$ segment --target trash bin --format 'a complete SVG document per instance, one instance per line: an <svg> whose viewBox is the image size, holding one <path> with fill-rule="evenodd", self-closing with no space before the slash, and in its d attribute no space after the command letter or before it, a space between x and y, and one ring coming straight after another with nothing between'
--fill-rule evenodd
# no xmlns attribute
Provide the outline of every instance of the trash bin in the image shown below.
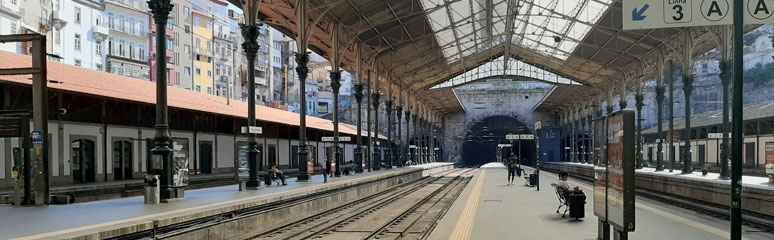
<svg viewBox="0 0 774 240"><path fill-rule="evenodd" d="M159 204L160 200L160 196L159 175L150 175L146 174L144 177L144 198L145 204Z"/></svg>
<svg viewBox="0 0 774 240"><path fill-rule="evenodd" d="M537 184L537 174L533 174L535 173L529 175L529 182L530 186L536 186Z"/></svg>
<svg viewBox="0 0 774 240"><path fill-rule="evenodd" d="M585 194L581 193L572 193L568 195L570 212L570 218L574 218L577 220L580 218L584 218L585 216L585 201L586 197Z"/></svg>

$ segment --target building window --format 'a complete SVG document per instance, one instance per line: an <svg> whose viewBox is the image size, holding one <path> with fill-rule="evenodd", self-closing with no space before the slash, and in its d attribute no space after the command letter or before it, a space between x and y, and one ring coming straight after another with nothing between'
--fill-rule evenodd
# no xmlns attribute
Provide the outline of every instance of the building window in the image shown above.
<svg viewBox="0 0 774 240"><path fill-rule="evenodd" d="M101 42L102 41L96 41L95 46L95 53L100 56L102 55Z"/></svg>
<svg viewBox="0 0 774 240"><path fill-rule="evenodd" d="M211 86L208 86L207 89L207 94L213 95L211 94L213 94L212 90L213 90Z"/></svg>
<svg viewBox="0 0 774 240"><path fill-rule="evenodd" d="M81 22L81 9L79 7L75 7L75 22L76 24L80 24Z"/></svg>
<svg viewBox="0 0 774 240"><path fill-rule="evenodd" d="M102 64L101 63L97 63L95 67L97 69L95 70L100 70L101 72L102 68Z"/></svg>
<svg viewBox="0 0 774 240"><path fill-rule="evenodd" d="M146 59L145 56L146 58L145 45L143 44L139 44L139 56L140 60L144 60Z"/></svg>
<svg viewBox="0 0 774 240"><path fill-rule="evenodd" d="M196 74L197 76L201 76L201 68L200 67L196 67Z"/></svg>
<svg viewBox="0 0 774 240"><path fill-rule="evenodd" d="M54 32L54 36L56 45L61 45L61 30L57 30L55 29L53 30Z"/></svg>
<svg viewBox="0 0 774 240"><path fill-rule="evenodd" d="M75 50L80 50L81 48L81 35L79 34L75 34L74 42L74 46Z"/></svg>
<svg viewBox="0 0 774 240"><path fill-rule="evenodd" d="M195 26L202 27L201 22L201 21L200 17L196 16L195 19Z"/></svg>
<svg viewBox="0 0 774 240"><path fill-rule="evenodd" d="M207 70L207 73L208 77L212 77L212 70Z"/></svg>
<svg viewBox="0 0 774 240"><path fill-rule="evenodd" d="M190 67L186 67L184 68L185 74L186 76L190 76L191 75L191 71Z"/></svg>
<svg viewBox="0 0 774 240"><path fill-rule="evenodd" d="M126 32L126 28L125 17L123 15L119 15L119 30L122 32Z"/></svg>
<svg viewBox="0 0 774 240"><path fill-rule="evenodd" d="M184 27L185 31L186 34L190 33L190 26L189 25L185 25Z"/></svg>
<svg viewBox="0 0 774 240"><path fill-rule="evenodd" d="M208 20L206 22L207 25L206 26L207 30L211 30L210 31L212 30L211 22L212 21Z"/></svg>
<svg viewBox="0 0 774 240"><path fill-rule="evenodd" d="M115 20L114 13L110 12L108 13L109 23L109 28L115 30Z"/></svg>
<svg viewBox="0 0 774 240"><path fill-rule="evenodd" d="M191 52L190 50L190 46L188 45L184 45L184 51L185 53L189 53Z"/></svg>
<svg viewBox="0 0 774 240"><path fill-rule="evenodd" d="M168 19L167 28L171 30L172 30L174 25L174 18L170 18Z"/></svg>
<svg viewBox="0 0 774 240"><path fill-rule="evenodd" d="M190 14L190 10L189 7L184 7L184 15L188 16Z"/></svg>
<svg viewBox="0 0 774 240"><path fill-rule="evenodd" d="M168 50L170 51L174 51L174 45L173 40L168 40L167 46L168 44Z"/></svg>
<svg viewBox="0 0 774 240"><path fill-rule="evenodd" d="M75 59L74 61L74 65L77 66L81 66L81 60L79 59Z"/></svg>
<svg viewBox="0 0 774 240"><path fill-rule="evenodd" d="M146 35L146 30L144 21L139 21L139 33L141 37L145 37Z"/></svg>
<svg viewBox="0 0 774 240"><path fill-rule="evenodd" d="M200 85L196 85L195 88L196 92L201 92L201 86Z"/></svg>
<svg viewBox="0 0 774 240"><path fill-rule="evenodd" d="M132 34L136 34L135 27L136 23L135 25L135 19L133 18L129 18L129 33Z"/></svg>

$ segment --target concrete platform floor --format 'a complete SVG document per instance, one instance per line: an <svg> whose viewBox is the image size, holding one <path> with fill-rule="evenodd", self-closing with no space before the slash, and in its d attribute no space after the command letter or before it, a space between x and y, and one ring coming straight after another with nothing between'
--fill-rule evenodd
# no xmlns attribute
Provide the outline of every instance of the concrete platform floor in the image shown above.
<svg viewBox="0 0 774 240"><path fill-rule="evenodd" d="M554 190L549 184L559 181L555 173L541 172L540 192L533 187L524 186L524 178L517 179L514 185L507 185L507 170L503 168L489 168L479 170L458 199L430 236L432 240L451 239L555 239L560 240L597 239L597 218L593 215L592 194L591 184L570 179L571 186L580 186L587 196L586 218L576 221L565 218L561 218L561 214L555 213L558 203ZM636 197L636 231L628 235L630 239L641 239L664 240L677 239L692 240L729 239L729 222L692 211L643 198ZM774 239L774 234L743 226L743 238L752 240Z"/></svg>
<svg viewBox="0 0 774 240"><path fill-rule="evenodd" d="M269 187L265 187L257 191L238 191L237 185L191 190L185 192L185 199L174 202L155 205L145 205L142 196L66 205L54 205L42 207L16 207L9 205L0 205L0 239L9 239L76 228L88 227L116 221L128 221L133 218L182 210L251 197L289 191L323 184L323 175L314 175L310 182L297 182L295 178L288 178L286 186L273 185ZM329 183L348 180L389 172L402 171L407 168L394 168L389 170L367 172L359 174L328 179ZM417 165L411 167L422 167L425 165ZM433 167L441 163L434 163Z"/></svg>

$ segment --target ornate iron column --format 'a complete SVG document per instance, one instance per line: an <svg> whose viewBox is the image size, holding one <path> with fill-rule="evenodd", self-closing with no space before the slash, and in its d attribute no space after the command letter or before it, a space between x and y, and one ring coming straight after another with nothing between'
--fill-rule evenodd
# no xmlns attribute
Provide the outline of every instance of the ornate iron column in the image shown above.
<svg viewBox="0 0 774 240"><path fill-rule="evenodd" d="M354 151L355 155L355 162L361 167L356 168L358 172L362 172L362 165L364 165L363 161L362 142L362 110L363 88L363 84L355 84L355 97L358 104L357 109L357 134L358 132L357 139L357 145Z"/></svg>
<svg viewBox="0 0 774 240"><path fill-rule="evenodd" d="M729 178L728 163L728 155L729 139L728 135L730 129L729 122L729 87L731 80L732 75L729 71L729 63L722 61L719 63L720 71L720 77L722 84L722 92L723 90L722 98L723 102L722 106L723 108L722 112L723 116L722 127L721 126L723 137L722 135L722 140L720 152L720 178L727 179Z"/></svg>
<svg viewBox="0 0 774 240"><path fill-rule="evenodd" d="M385 155L387 163L386 166L387 169L391 169L393 164L394 164L393 157L394 146L392 136L392 114L394 101L390 99L392 97L390 96L389 95L387 102L386 100L387 122L388 129L387 133L388 143L388 148L389 152L386 157Z"/></svg>
<svg viewBox="0 0 774 240"><path fill-rule="evenodd" d="M403 109L403 107L399 105L396 109L397 125L398 143L399 141L398 146L396 146L397 153L395 154L396 162L396 166L401 167L403 167L403 164L405 160L403 160L403 145L402 130L401 117Z"/></svg>
<svg viewBox="0 0 774 240"><path fill-rule="evenodd" d="M330 165L335 167L334 175L337 177L341 176L340 166L344 166L340 164L341 160L341 153L339 147L339 121L338 117L339 113L339 106L338 108L339 100L339 90L341 86L340 80L341 78L341 72L331 72L330 75L331 81L331 85L334 97L334 110L333 114L334 128L334 154L335 162Z"/></svg>
<svg viewBox="0 0 774 240"><path fill-rule="evenodd" d="M639 169L643 167L643 155L642 150L643 152L642 139L642 108L644 105L643 100L643 96L641 93L635 95L635 105L637 112L637 146L636 144L637 152L637 163L636 167Z"/></svg>
<svg viewBox="0 0 774 240"><path fill-rule="evenodd" d="M657 146L657 154L656 171L664 171L663 158L663 145L664 137L662 124L663 118L664 93L664 86L657 86L655 90L656 92L656 99L658 107L657 116L658 120L657 121L658 141Z"/></svg>
<svg viewBox="0 0 774 240"><path fill-rule="evenodd" d="M374 123L375 136L374 138L375 140L373 141L374 147L372 167L373 170L380 170L380 164L381 152L380 145L376 144L380 141L378 134L379 130L379 110L380 100L379 89L374 89L376 90L372 93L374 112L375 110ZM374 80L378 82L378 78ZM378 83L374 85L378 87Z"/></svg>
<svg viewBox="0 0 774 240"><path fill-rule="evenodd" d="M246 186L250 189L256 189L261 186L258 177L259 168L262 168L260 159L260 153L257 147L258 144L254 134L248 132L248 151L249 177ZM241 25L241 31L245 41L242 45L245 53L248 65L248 69L255 69L255 60L259 45L256 38L259 36L259 29L258 25ZM255 80L254 71L248 71L248 126L256 126L255 94Z"/></svg>
<svg viewBox="0 0 774 240"><path fill-rule="evenodd" d="M416 149L414 154L415 164L421 164L421 161L419 157L420 155L420 138L421 134L419 131L419 124L418 117L419 119L418 112L418 108L413 115L414 126L415 132L414 130L415 136L415 145Z"/></svg>
<svg viewBox="0 0 774 240"><path fill-rule="evenodd" d="M405 157L404 163L407 161L411 160L413 165L414 164L414 160L412 158L410 148L411 138L410 133L411 123L410 125L411 119L411 110L408 106L404 114L406 121L406 142L404 155Z"/></svg>
<svg viewBox="0 0 774 240"><path fill-rule="evenodd" d="M684 156L684 164L682 172L684 174L692 173L693 171L692 163L691 144L692 133L691 128L691 111L690 98L692 94L693 85L693 75L689 74L684 74L683 81L683 88L685 99L685 115L684 119L685 123L684 133L685 137Z"/></svg>
<svg viewBox="0 0 774 240"><path fill-rule="evenodd" d="M367 90L365 96L367 103L366 102L367 110L367 119L366 124L367 122L368 140L367 148L366 161L365 167L369 173L371 171L372 151L371 147L373 140L371 125L371 95L372 85L370 85L371 80L370 82L371 74L369 69L367 76L369 85L367 86Z"/></svg>
<svg viewBox="0 0 774 240"><path fill-rule="evenodd" d="M299 77L300 83L299 87L300 99L300 118L299 141L299 149L297 153L298 157L298 170L297 181L309 181L310 177L307 172L308 170L308 152L306 148L307 141L306 132L306 112L307 110L305 92L305 85L309 70L307 66L309 59L309 54L304 52L296 54L296 62L297 64L296 71Z"/></svg>
<svg viewBox="0 0 774 240"><path fill-rule="evenodd" d="M672 172L675 164L675 151L672 151L675 149L674 142L674 127L673 129L674 124L673 119L674 121L674 80L673 73L674 73L672 60L671 62L670 60L669 65L668 75L667 76L669 80L669 134L668 138L669 142L669 149L668 147L670 165L669 172Z"/></svg>
<svg viewBox="0 0 774 240"><path fill-rule="evenodd" d="M156 174L160 175L160 197L161 201L178 198L177 192L173 185L173 162L172 164L173 151L169 146L171 143L169 129L167 97L167 78L166 74L167 60L167 40L165 32L163 31L166 27L169 15L174 6L169 0L152 0L147 2L153 14L153 18L157 28L156 41L157 76L156 85L156 118L154 142L154 147L151 151L151 155L148 172L152 174Z"/></svg>

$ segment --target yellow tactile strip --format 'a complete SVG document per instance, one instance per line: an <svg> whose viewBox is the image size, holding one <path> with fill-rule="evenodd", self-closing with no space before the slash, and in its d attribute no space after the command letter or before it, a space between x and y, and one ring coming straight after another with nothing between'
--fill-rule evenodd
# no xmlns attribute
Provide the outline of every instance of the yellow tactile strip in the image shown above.
<svg viewBox="0 0 774 240"><path fill-rule="evenodd" d="M454 230L451 235L450 240L466 240L470 239L472 233L473 225L475 220L480 197L482 192L484 179L486 174L486 170L482 170L480 175L478 179L475 184L470 196L468 198L464 209L456 225Z"/></svg>

